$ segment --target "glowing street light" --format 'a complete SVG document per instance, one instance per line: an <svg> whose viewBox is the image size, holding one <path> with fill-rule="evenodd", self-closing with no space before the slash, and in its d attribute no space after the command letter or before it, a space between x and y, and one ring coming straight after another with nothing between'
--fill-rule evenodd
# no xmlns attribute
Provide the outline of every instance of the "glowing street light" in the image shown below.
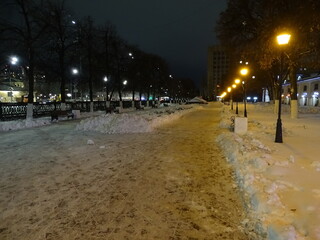
<svg viewBox="0 0 320 240"><path fill-rule="evenodd" d="M76 94L78 91L78 89L76 87L76 82L75 84L76 80L75 78L73 79L72 80L72 90L71 92L73 96L74 94L74 98L76 102ZM72 68L72 69L71 71L74 76L76 76L79 74L79 70L76 68Z"/></svg>
<svg viewBox="0 0 320 240"><path fill-rule="evenodd" d="M77 68L73 68L72 70L72 74L75 75L76 75L80 72L79 71Z"/></svg>
<svg viewBox="0 0 320 240"><path fill-rule="evenodd" d="M105 85L106 91L106 98L105 98L107 102L108 100L108 83L107 85L108 80L107 76L104 76L103 78L103 82L104 80L106 87ZM107 107L109 107L108 105Z"/></svg>
<svg viewBox="0 0 320 240"><path fill-rule="evenodd" d="M244 94L243 100L244 104L244 117L247 117L246 101L246 92L245 81L242 81L242 83ZM249 71L248 68L243 68L240 70L240 74L244 77L246 77Z"/></svg>
<svg viewBox="0 0 320 240"><path fill-rule="evenodd" d="M128 81L126 80L124 80L123 83L123 85L127 85Z"/></svg>
<svg viewBox="0 0 320 240"><path fill-rule="evenodd" d="M17 57L13 56L10 58L10 62L12 65L16 65L18 63L19 59Z"/></svg>
<svg viewBox="0 0 320 240"><path fill-rule="evenodd" d="M285 34L281 34L277 36L277 41L278 45L287 45L289 43L291 36L290 34L284 33Z"/></svg>
<svg viewBox="0 0 320 240"><path fill-rule="evenodd" d="M243 76L246 76L247 75L249 71L248 68L243 68L240 70L240 74Z"/></svg>
<svg viewBox="0 0 320 240"><path fill-rule="evenodd" d="M276 130L275 142L280 143L284 142L283 141L282 134L282 130L281 111L281 100L282 90L283 76L282 72L283 70L284 54L284 50L282 47L280 62L280 73L278 81L278 96L279 102L278 113L278 117L277 121ZM290 34L286 33L285 33L277 36L277 42L279 46L285 46L289 43L291 36Z"/></svg>

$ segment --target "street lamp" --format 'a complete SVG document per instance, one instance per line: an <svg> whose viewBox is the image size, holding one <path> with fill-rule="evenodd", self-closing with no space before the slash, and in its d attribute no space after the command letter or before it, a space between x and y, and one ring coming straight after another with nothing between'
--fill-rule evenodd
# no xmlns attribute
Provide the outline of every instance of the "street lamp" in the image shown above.
<svg viewBox="0 0 320 240"><path fill-rule="evenodd" d="M73 79L72 84L72 96L74 93L74 98L76 102L76 94L78 91L75 87L75 79ZM76 68L72 68L72 69L71 71L74 76L77 76L79 74L79 70Z"/></svg>
<svg viewBox="0 0 320 240"><path fill-rule="evenodd" d="M236 85L240 83L242 81L239 79L235 79L235 81L234 81ZM236 101L236 114L238 114L238 101Z"/></svg>
<svg viewBox="0 0 320 240"><path fill-rule="evenodd" d="M107 85L108 80L107 76L104 76L103 81L105 82L106 94L106 98L105 98L107 102L108 100L108 83Z"/></svg>
<svg viewBox="0 0 320 240"><path fill-rule="evenodd" d="M13 93L12 89L13 91L11 80L11 65L16 65L18 63L19 59L15 56L11 56L10 58L10 62L8 66L9 81L10 89L10 93L11 103L13 100Z"/></svg>
<svg viewBox="0 0 320 240"><path fill-rule="evenodd" d="M230 93L230 102L231 110L233 110L233 105L232 92L232 88L230 87L228 87L227 90L228 93Z"/></svg>
<svg viewBox="0 0 320 240"><path fill-rule="evenodd" d="M223 100L223 98L228 94L225 92L223 92L220 97L221 97L222 102Z"/></svg>
<svg viewBox="0 0 320 240"><path fill-rule="evenodd" d="M247 117L246 101L246 90L245 81L242 81L242 83L244 94L243 98L244 104L244 117ZM243 68L240 70L240 74L245 78L249 71L248 68Z"/></svg>
<svg viewBox="0 0 320 240"><path fill-rule="evenodd" d="M282 76L284 57L284 51L282 47L281 51L280 64L280 73L278 81L278 97L279 101L278 112L278 116L276 130L275 142L280 143L284 142L283 141L282 134L282 130L281 111L281 98L282 90L283 74ZM291 36L290 34L285 33L277 36L277 41L278 45L282 46L286 46L289 43Z"/></svg>

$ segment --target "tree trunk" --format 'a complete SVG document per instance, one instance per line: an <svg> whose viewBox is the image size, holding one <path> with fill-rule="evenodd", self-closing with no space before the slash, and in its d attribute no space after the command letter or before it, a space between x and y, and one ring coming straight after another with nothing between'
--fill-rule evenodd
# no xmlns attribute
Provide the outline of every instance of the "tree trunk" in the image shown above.
<svg viewBox="0 0 320 240"><path fill-rule="evenodd" d="M64 59L65 61L65 54L64 47L63 45L59 55L60 71L61 84L60 85L61 101L63 103L65 103L66 100L65 95L65 64Z"/></svg>
<svg viewBox="0 0 320 240"><path fill-rule="evenodd" d="M28 102L27 109L27 113L26 117L27 119L31 119L33 118L33 114L34 90L34 53L32 48L30 45L29 50L29 69L27 69L28 82L29 86Z"/></svg>

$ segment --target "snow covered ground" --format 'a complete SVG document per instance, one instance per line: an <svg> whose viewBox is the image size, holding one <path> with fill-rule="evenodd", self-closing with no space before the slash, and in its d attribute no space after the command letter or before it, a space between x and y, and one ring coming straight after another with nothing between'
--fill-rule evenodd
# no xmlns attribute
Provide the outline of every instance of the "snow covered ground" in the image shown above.
<svg viewBox="0 0 320 240"><path fill-rule="evenodd" d="M178 105L172 104L171 106L152 109L153 108L146 108L146 111L136 111L133 109L123 109L121 114L105 114L104 112L82 113L81 114L79 119L83 119L77 127L78 130L85 131L95 131L108 134L119 133L136 133L149 132L158 127L168 122L178 118L182 115L196 109L196 105ZM21 120L0 122L0 131L9 131L43 126L56 123L55 119L52 123L50 117L28 120ZM62 117L61 121L69 120L66 117Z"/></svg>
<svg viewBox="0 0 320 240"><path fill-rule="evenodd" d="M243 135L234 134L231 129L218 136L216 140L224 151L227 160L234 168L237 182L241 189L248 216L244 223L248 228L252 228L261 233L262 237L267 239L302 240L320 239L320 162L318 158L319 150L320 114L319 108L301 108L299 119L290 119L289 115L288 106L284 106L282 117L284 143L274 143L275 133L276 116L273 112L273 106L266 104L248 104L248 132ZM111 134L116 133L133 133L149 132L183 114L202 107L186 105L176 105L169 107L139 111L130 111L120 114L109 114L97 113L93 116L86 114L82 114L82 120L78 121L76 130ZM0 132L35 127L52 124L48 118L25 121L0 122ZM230 106L222 106L220 127L230 128L230 117L236 115L229 110ZM89 138L87 143L92 144ZM243 105L239 105L240 111Z"/></svg>
<svg viewBox="0 0 320 240"><path fill-rule="evenodd" d="M290 119L288 106L284 106L282 117L283 133L283 143L274 143L277 116L273 112L273 106L266 104L248 104L248 132L243 135L236 135L230 131L219 136L217 140L223 149L228 160L234 167L238 184L242 190L246 206L249 213L248 224L254 222L254 228L268 239L298 240L320 239L320 170L319 149L320 117L319 108L300 108L299 119ZM234 111L230 112L230 106L223 106L221 127L230 127L230 116L235 116ZM243 106L240 106L241 111Z"/></svg>

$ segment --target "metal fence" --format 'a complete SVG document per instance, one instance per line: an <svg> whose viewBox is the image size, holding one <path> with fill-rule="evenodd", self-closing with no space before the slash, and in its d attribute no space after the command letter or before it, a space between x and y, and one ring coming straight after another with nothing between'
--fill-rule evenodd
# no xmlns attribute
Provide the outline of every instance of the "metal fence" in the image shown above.
<svg viewBox="0 0 320 240"><path fill-rule="evenodd" d="M6 103L0 102L0 121L6 121L18 119L25 119L27 111L27 103ZM61 110L61 102L52 102L44 103L34 102L33 105L33 117L35 118L47 116L50 116L52 111L57 110ZM90 102L86 101L80 102L66 102L66 110L79 110L82 112L90 112ZM93 111L106 111L106 101L93 101ZM123 101L123 108L128 108L132 107L132 101ZM120 101L111 101L110 104L114 107L120 106ZM147 100L140 103L143 105L147 105ZM138 104L138 100L135 104L136 105Z"/></svg>

